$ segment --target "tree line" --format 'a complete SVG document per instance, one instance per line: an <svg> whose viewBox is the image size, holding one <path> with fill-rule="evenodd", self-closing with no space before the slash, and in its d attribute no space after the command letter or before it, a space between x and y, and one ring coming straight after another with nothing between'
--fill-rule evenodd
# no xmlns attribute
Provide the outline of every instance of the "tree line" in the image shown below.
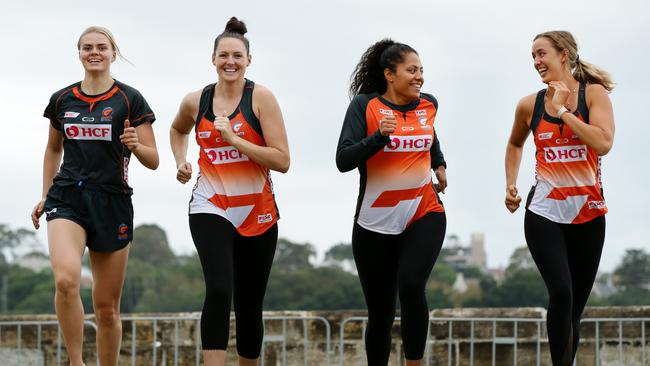
<svg viewBox="0 0 650 366"><path fill-rule="evenodd" d="M284 238L279 238L265 300L265 310L327 310L366 309L360 284L354 269L351 245L345 242L333 246L326 252L323 262L315 265L316 251L310 243L296 243ZM198 255L177 255L171 250L164 230L156 225L141 225L135 228L120 310L125 313L148 312L188 312L201 310L204 293L203 277ZM525 246L514 251L502 279L497 280L492 275L474 267L455 268L445 262L445 257L452 254L444 248L431 274L427 287L427 297L430 308L469 307L503 307L546 306L548 300L544 284ZM20 265L15 250L36 241L35 232L25 229L14 230L0 223L0 312L12 314L53 313L54 281L49 267L36 271ZM641 249L628 249L613 273L599 278L599 286L610 289L609 293L592 294L589 305L638 305L650 303L650 255ZM81 295L86 311L92 311L90 287L82 286ZM465 291L459 292L452 287L461 272L467 285ZM30 253L33 257L47 260L46 254Z"/></svg>

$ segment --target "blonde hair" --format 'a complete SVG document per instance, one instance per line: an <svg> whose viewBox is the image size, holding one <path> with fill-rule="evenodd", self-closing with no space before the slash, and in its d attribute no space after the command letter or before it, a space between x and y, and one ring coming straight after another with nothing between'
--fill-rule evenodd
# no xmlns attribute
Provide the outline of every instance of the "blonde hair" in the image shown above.
<svg viewBox="0 0 650 366"><path fill-rule="evenodd" d="M578 47L574 37L569 31L548 31L535 36L534 40L543 37L547 38L558 52L562 52L566 49L568 53L569 64L573 77L580 82L591 84L600 84L608 91L612 91L615 84L612 79L610 74L604 70L588 62L582 60L578 54Z"/></svg>
<svg viewBox="0 0 650 366"><path fill-rule="evenodd" d="M92 33L98 33L104 35L109 41L116 55L121 59L125 61L130 63L122 54L119 49L115 40L115 38L111 32L111 31L104 27L98 26L90 26L82 32L78 39L77 46L78 50L80 50L81 43L81 38L87 34Z"/></svg>

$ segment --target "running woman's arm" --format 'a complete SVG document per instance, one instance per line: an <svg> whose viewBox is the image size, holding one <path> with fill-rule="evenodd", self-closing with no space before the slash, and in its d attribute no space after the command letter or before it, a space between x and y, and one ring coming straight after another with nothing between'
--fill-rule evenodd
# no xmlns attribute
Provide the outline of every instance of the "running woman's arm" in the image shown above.
<svg viewBox="0 0 650 366"><path fill-rule="evenodd" d="M257 145L246 140L236 135L232 130L229 121L222 124L215 123L215 128L221 132L223 139L249 158L260 165L273 170L284 173L288 171L290 164L290 157L287 136L281 111L278 102L272 93L266 88L256 83L253 93L253 109L258 118L266 146Z"/></svg>
<svg viewBox="0 0 650 366"><path fill-rule="evenodd" d="M186 160L187 156L189 135L195 123L194 118L198 115L199 103L201 91L191 92L185 96L173 121L170 130L170 143L176 164L177 168L177 180L185 185L191 178L192 172L192 165Z"/></svg>
<svg viewBox="0 0 650 366"><path fill-rule="evenodd" d="M356 168L374 155L386 145L390 140L388 135L384 135L378 130L370 136L366 136L366 126L365 108L368 102L367 97L363 96L356 96L351 102L346 113L337 147L336 160L337 168L342 172L346 172Z"/></svg>
<svg viewBox="0 0 650 366"><path fill-rule="evenodd" d="M31 218L35 229L40 228L39 219L43 212L44 203L48 192L58 171L63 153L63 134L52 126L50 124L47 143L44 155L42 191L41 198L32 211Z"/></svg>
<svg viewBox="0 0 650 366"><path fill-rule="evenodd" d="M447 182L446 169L447 165L440 147L440 143L438 138L438 134L434 132L434 141L431 150L430 149L431 166L439 183L433 185L435 186L437 192L444 193L445 190L448 184Z"/></svg>
<svg viewBox="0 0 650 366"><path fill-rule="evenodd" d="M584 123L572 113L563 113L560 117L563 122L566 123L577 136L600 155L606 155L610 150L613 144L614 130L614 120L612 104L605 88L599 84L589 84L585 90L587 106L589 111L589 123ZM569 94L569 89L561 82L551 82L548 86L556 89L552 102L554 108L556 113L565 104Z"/></svg>
<svg viewBox="0 0 650 366"><path fill-rule="evenodd" d="M145 122L135 127L131 127L129 121L125 119L124 128L124 133L120 136L121 142L127 146L127 147L145 167L153 170L157 169L159 162L159 158L152 126L150 122Z"/></svg>
<svg viewBox="0 0 650 366"><path fill-rule="evenodd" d="M521 201L516 185L524 144L530 132L530 122L535 100L535 94L522 98L519 102L516 109L515 118L506 150L505 159L506 187L506 195L505 204L510 212L516 211Z"/></svg>

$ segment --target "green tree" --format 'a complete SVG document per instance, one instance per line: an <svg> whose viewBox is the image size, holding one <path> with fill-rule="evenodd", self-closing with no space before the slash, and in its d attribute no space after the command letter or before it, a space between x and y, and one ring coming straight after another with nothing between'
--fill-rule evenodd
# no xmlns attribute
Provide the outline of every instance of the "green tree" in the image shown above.
<svg viewBox="0 0 650 366"><path fill-rule="evenodd" d="M165 266L173 263L175 256L169 245L165 231L155 224L146 224L138 226L134 229L133 240L130 250L130 258L137 259L144 262L152 264L156 266Z"/></svg>
<svg viewBox="0 0 650 366"><path fill-rule="evenodd" d="M636 289L647 288L650 284L650 255L646 253L644 249L627 249L620 265L616 267L614 273L617 279L617 284L624 289Z"/></svg>
<svg viewBox="0 0 650 366"><path fill-rule="evenodd" d="M352 249L352 245L349 243L340 243L331 247L325 254L325 258L324 263L328 266L335 267L353 272L356 272L356 268Z"/></svg>
<svg viewBox="0 0 650 366"><path fill-rule="evenodd" d="M316 255L314 247L308 243L294 243L284 238L280 238L277 243L276 251L273 264L273 267L280 271L289 272L314 268L310 260L310 259Z"/></svg>

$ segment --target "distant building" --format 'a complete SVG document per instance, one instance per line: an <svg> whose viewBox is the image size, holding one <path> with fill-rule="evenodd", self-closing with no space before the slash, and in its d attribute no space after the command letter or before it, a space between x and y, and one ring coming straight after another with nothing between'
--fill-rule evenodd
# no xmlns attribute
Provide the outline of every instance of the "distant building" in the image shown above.
<svg viewBox="0 0 650 366"><path fill-rule="evenodd" d="M447 241L442 258L441 259L455 270L458 271L468 267L478 267L482 272L487 272L487 255L485 250L484 237L484 233L471 233L470 242L469 246L464 246L456 235L451 235L445 240Z"/></svg>

